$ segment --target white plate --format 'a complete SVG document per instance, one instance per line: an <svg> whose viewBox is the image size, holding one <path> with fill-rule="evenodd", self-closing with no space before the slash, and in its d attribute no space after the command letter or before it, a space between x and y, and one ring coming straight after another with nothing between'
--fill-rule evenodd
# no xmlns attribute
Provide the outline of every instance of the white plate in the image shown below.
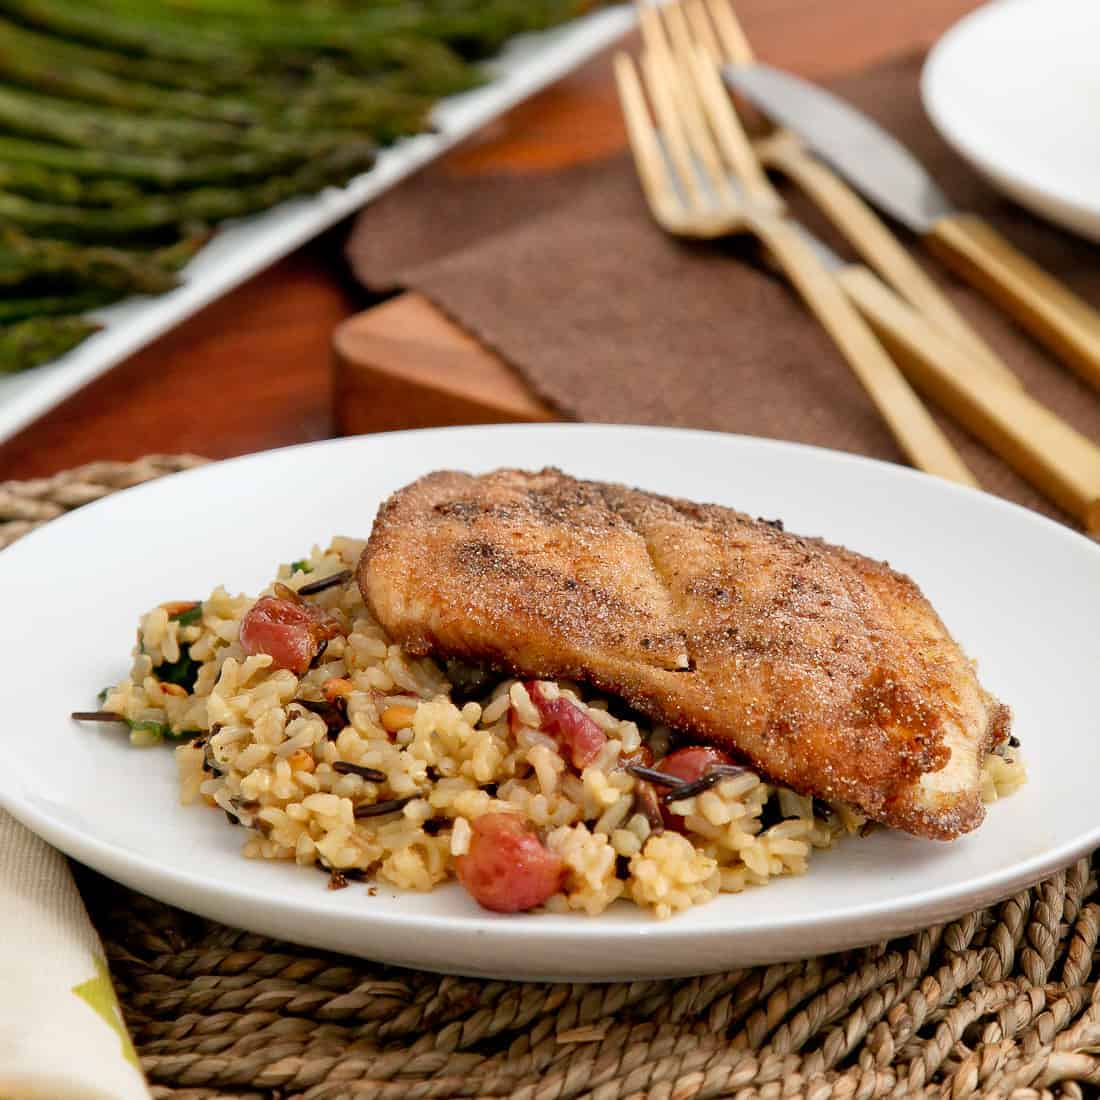
<svg viewBox="0 0 1100 1100"><path fill-rule="evenodd" d="M1100 5L1094 0L997 0L964 18L937 43L926 60L921 85L924 105L932 121L948 143L999 188L1036 213L1092 239L1100 241L1100 64L1096 58L1100 37Z"/></svg>
<svg viewBox="0 0 1100 1100"><path fill-rule="evenodd" d="M381 153L374 167L342 188L330 188L314 196L293 199L258 215L226 225L184 270L184 283L172 292L152 298L134 298L94 313L106 327L54 362L13 376L0 376L0 443L161 334L350 214L527 97L555 81L621 37L634 24L632 5L613 5L549 31L515 38L489 67L494 79L484 87L439 102L433 115L436 132L407 138Z"/></svg>
<svg viewBox="0 0 1100 1100"><path fill-rule="evenodd" d="M1095 789L1100 757L1100 547L1060 526L995 498L885 463L772 441L676 430L593 426L511 426L379 435L292 448L230 461L132 489L52 522L0 554L0 588L6 593L0 659L6 683L0 804L58 848L134 888L221 921L311 945L428 969L517 978L622 979L690 974L847 948L906 932L1009 895L1100 844ZM497 916L481 911L457 884L426 895L380 890L371 898L362 883L333 894L320 874L290 865L246 861L239 855L242 833L203 808L178 806L171 751L131 749L116 731L74 724L67 712L94 705L96 691L126 674L138 613L165 599L195 597L224 581L231 590L254 591L271 577L273 567L337 533L366 536L380 500L418 475L442 467L483 471L504 464L535 468L554 463L575 474L624 481L644 488L728 504L884 558L916 577L967 651L980 659L984 684L1013 706L1031 777L1024 789L992 807L978 832L948 845L881 831L816 856L807 875L717 900L662 923L628 906L597 918L551 915Z"/></svg>

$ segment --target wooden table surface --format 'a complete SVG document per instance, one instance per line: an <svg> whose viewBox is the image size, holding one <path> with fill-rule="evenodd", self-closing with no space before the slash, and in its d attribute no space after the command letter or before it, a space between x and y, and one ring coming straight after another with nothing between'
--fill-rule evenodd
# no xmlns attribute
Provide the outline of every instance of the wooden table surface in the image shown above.
<svg viewBox="0 0 1100 1100"><path fill-rule="evenodd" d="M335 325L373 302L351 281L341 255L347 225L337 228L268 270L125 362L0 447L0 479L37 477L97 459L132 459L148 453L189 452L220 458L334 435L329 341ZM896 4L881 0L738 0L737 9L760 58L811 77L837 74L932 41L979 0L923 0ZM448 171L479 172L494 170L543 171L611 154L625 143L608 57L602 57L507 115L450 155L443 167Z"/></svg>

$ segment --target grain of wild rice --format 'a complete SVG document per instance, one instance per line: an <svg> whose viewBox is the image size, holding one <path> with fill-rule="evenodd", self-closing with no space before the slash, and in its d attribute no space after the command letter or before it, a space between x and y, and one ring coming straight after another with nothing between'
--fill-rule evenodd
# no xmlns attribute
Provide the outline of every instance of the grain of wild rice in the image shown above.
<svg viewBox="0 0 1100 1100"><path fill-rule="evenodd" d="M293 703L320 717L324 721L331 737L339 733L347 724L346 702L341 698L333 702L322 700L311 700L296 698Z"/></svg>
<svg viewBox="0 0 1100 1100"><path fill-rule="evenodd" d="M684 786L684 780L680 777L638 764L631 763L626 766L625 770L636 778L660 786L675 788Z"/></svg>
<svg viewBox="0 0 1100 1100"><path fill-rule="evenodd" d="M347 582L352 576L352 572L348 570L343 570L303 585L297 591L299 595L314 595Z"/></svg>
<svg viewBox="0 0 1100 1100"><path fill-rule="evenodd" d="M714 766L704 775L697 780L686 783L667 791L661 796L663 801L667 803L674 802L689 798L704 792L716 785L724 779L743 774L749 769L737 765L719 764Z"/></svg>
<svg viewBox="0 0 1100 1100"><path fill-rule="evenodd" d="M399 811L418 796L412 795L404 797L361 806L355 808L354 815L356 819L381 816Z"/></svg>
<svg viewBox="0 0 1100 1100"><path fill-rule="evenodd" d="M367 781L379 784L385 782L386 774L376 769L342 761L336 761L331 765L334 771L340 774L349 774L356 775Z"/></svg>

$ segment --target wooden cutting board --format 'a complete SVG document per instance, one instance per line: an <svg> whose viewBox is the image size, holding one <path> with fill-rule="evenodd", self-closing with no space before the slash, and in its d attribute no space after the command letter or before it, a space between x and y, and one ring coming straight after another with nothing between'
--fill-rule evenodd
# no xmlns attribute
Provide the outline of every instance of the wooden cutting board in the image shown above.
<svg viewBox="0 0 1100 1100"><path fill-rule="evenodd" d="M470 424L551 421L560 417L538 398L506 363L456 325L420 294L407 293L353 317L336 327L333 340L334 368L334 408L337 430L344 435L392 430Z"/></svg>

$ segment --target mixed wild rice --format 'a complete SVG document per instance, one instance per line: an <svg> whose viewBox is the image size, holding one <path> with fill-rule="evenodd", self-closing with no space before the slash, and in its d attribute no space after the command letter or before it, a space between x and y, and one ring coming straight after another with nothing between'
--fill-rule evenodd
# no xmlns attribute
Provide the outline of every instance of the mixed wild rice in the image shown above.
<svg viewBox="0 0 1100 1100"><path fill-rule="evenodd" d="M333 615L341 627L305 675L275 667L267 654L246 655L239 639L241 622L257 600L218 588L204 601L161 605L142 617L130 676L100 696L104 710L125 719L138 746L174 739L183 801L217 807L247 831L242 853L249 858L288 860L330 871L332 886L363 875L403 889L426 891L451 878L483 815L501 812L522 816L565 867L560 890L546 901L547 910L596 914L625 898L663 918L716 896L805 871L812 853L868 826L865 818L848 805L824 803L765 782L751 770L739 769L695 794L663 803L677 828L664 828L636 764L660 760L677 740L671 730L616 715L619 708L571 683L541 683L535 690L547 699L563 696L577 705L607 736L595 759L580 771L546 731L528 687L514 679L483 681L471 670L411 656L390 642L364 606L353 573L364 543L339 537L325 550L279 569L277 582ZM1026 779L1017 746L990 757L983 774L983 795L988 802L1012 792Z"/></svg>

